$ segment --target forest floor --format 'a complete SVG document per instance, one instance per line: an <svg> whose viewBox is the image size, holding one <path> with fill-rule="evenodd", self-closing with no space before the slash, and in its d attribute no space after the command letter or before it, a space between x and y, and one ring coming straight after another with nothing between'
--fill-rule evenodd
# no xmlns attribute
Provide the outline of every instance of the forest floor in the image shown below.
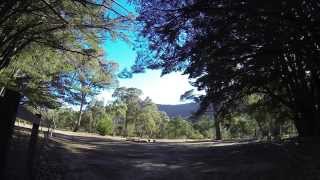
<svg viewBox="0 0 320 180"><path fill-rule="evenodd" d="M48 145L47 162L39 167L47 166L56 173L60 173L59 177L50 175L39 179L91 180L173 180L177 179L182 180L200 180L204 179L217 180L261 180L268 179L277 180L284 179L288 180L295 179L320 179L320 145L319 141L313 140L300 140L294 139L278 142L168 142L140 143L122 140L118 140L92 135L57 132Z"/></svg>

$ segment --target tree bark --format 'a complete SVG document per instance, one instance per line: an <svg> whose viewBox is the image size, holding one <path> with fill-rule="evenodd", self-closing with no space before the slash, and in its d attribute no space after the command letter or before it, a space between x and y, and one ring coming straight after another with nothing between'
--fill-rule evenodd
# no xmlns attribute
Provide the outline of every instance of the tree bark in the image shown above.
<svg viewBox="0 0 320 180"><path fill-rule="evenodd" d="M215 119L214 116L215 116L214 111L215 113L213 103L211 103L210 108L209 106L211 113L211 117L214 121L215 133L215 139L217 140L221 140L222 138L220 124L220 122L217 117Z"/></svg>
<svg viewBox="0 0 320 180"><path fill-rule="evenodd" d="M215 134L216 140L221 140L222 138L221 134L220 121L216 119L214 120L215 130Z"/></svg>
<svg viewBox="0 0 320 180"><path fill-rule="evenodd" d="M81 101L80 107L79 114L76 124L73 130L73 132L77 132L78 131L81 124L82 115L83 107L83 101Z"/></svg>
<svg viewBox="0 0 320 180"><path fill-rule="evenodd" d="M273 133L271 133L274 139L276 140L280 140L281 138L280 130L281 128L281 123L277 120L276 119L272 127L272 131L271 132Z"/></svg>
<svg viewBox="0 0 320 180"><path fill-rule="evenodd" d="M124 127L124 134L123 132L124 137L127 137L128 135L128 129L127 128L128 124L128 120L127 116L128 118L128 113L126 113L126 115Z"/></svg>
<svg viewBox="0 0 320 180"><path fill-rule="evenodd" d="M92 133L93 132L92 128L93 130L93 117L91 117L93 116L89 117L89 132Z"/></svg>
<svg viewBox="0 0 320 180"><path fill-rule="evenodd" d="M0 179L5 179L4 174L5 173L7 153L9 147L10 141L13 131L17 111L21 97L20 93L7 89L6 89L3 97L0 97L0 113L1 117L0 122L0 130L1 134L0 139Z"/></svg>

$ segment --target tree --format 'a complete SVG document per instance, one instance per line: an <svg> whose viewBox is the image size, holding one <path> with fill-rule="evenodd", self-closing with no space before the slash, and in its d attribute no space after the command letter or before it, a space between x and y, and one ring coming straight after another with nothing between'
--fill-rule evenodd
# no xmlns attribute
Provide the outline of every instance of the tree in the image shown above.
<svg viewBox="0 0 320 180"><path fill-rule="evenodd" d="M186 138L191 136L193 130L191 125L187 121L180 117L178 117L169 121L168 126L168 137L171 138Z"/></svg>
<svg viewBox="0 0 320 180"><path fill-rule="evenodd" d="M76 112L73 109L69 108L61 108L55 111L57 111L57 120L56 125L57 123L57 128L61 129L65 129L72 130L76 122L77 116Z"/></svg>
<svg viewBox="0 0 320 180"><path fill-rule="evenodd" d="M105 114L104 114L98 122L97 126L97 130L100 135L112 134L113 130L113 124L112 119L109 115Z"/></svg>
<svg viewBox="0 0 320 180"><path fill-rule="evenodd" d="M0 142L8 142L12 134L15 120L15 114L19 105L27 104L42 110L48 108L54 108L60 106L59 97L56 93L58 87L53 84L52 81L58 74L64 72L68 69L63 60L56 61L56 58L60 58L61 54L57 53L51 48L33 46L37 48L33 53L27 52L31 49L26 49L14 57L11 64L9 64L6 68L1 70L0 75L0 85L1 89L0 106L2 119L1 124L2 129L1 131L10 133L4 133L2 137L4 139ZM0 156L6 156L5 154L8 144L1 144L0 149ZM0 170L2 171L4 165L0 164ZM48 119L45 115L42 119ZM44 114L45 111L40 111ZM14 104L14 107L10 106ZM3 160L1 163L5 163ZM0 177L2 173L1 171Z"/></svg>
<svg viewBox="0 0 320 180"><path fill-rule="evenodd" d="M109 36L113 36L116 34L123 35L123 31L121 32L116 30L125 30L127 26L125 25L131 18L127 15L118 13L112 1L76 0L41 0L37 1L29 0L17 0L13 1L0 1L0 12L1 16L0 21L0 69L7 66L14 56L18 54L26 48L34 45L50 47L56 49L67 52L74 52L82 54L81 50L78 45L84 44L88 44L93 47L96 47L96 43L100 40Z"/></svg>
<svg viewBox="0 0 320 180"><path fill-rule="evenodd" d="M126 112L124 125L124 129L123 135L126 136L132 132L129 133L128 125L130 124L134 125L138 112L139 114L140 104L141 100L139 96L142 95L142 91L141 90L136 88L132 88L120 87L121 88L117 88L112 95L112 97L116 98L116 102L118 103L122 103L126 104ZM131 127L131 131L133 131L134 127Z"/></svg>
<svg viewBox="0 0 320 180"><path fill-rule="evenodd" d="M216 109L218 109L215 102L210 102L211 100L212 99L208 98L208 91L206 95L196 95L194 94L194 90L188 90L190 91L186 91L180 98L182 100L192 100L197 102L201 102L200 105L200 106L193 116L194 119L199 119L199 117L204 115L205 114L210 114L211 116L212 121L214 121L215 134L215 138L216 140L220 140L222 139L221 126L221 119L223 118L220 114Z"/></svg>
<svg viewBox="0 0 320 180"><path fill-rule="evenodd" d="M119 135L123 135L123 127L125 126L126 118L127 106L125 103L118 101L113 102L113 103L106 106L106 113L112 116L113 118L114 129L113 133Z"/></svg>
<svg viewBox="0 0 320 180"><path fill-rule="evenodd" d="M141 90L134 88L130 88L122 87L116 89L113 94L115 100L112 104L107 106L107 113L113 115L113 120L115 123L117 133L119 134L120 129L124 131L121 133L125 136L154 137L165 137L167 133L167 125L169 121L169 117L164 113L159 111L157 105L153 103L151 99L147 97L143 100L141 100L140 95L143 94Z"/></svg>
<svg viewBox="0 0 320 180"><path fill-rule="evenodd" d="M160 110L160 120L157 125L158 128L156 133L156 137L159 138L163 138L167 137L167 132L168 124L170 120L170 119L166 113L165 112L161 112Z"/></svg>
<svg viewBox="0 0 320 180"><path fill-rule="evenodd" d="M1 16L0 21L1 26L0 31L0 69L10 66L10 62L15 61L13 66L6 69L7 72L1 72L2 76L1 83L4 87L26 95L29 102L49 106L57 106L57 100L56 94L51 92L56 92L50 81L55 79L57 70L64 69L68 64L63 59L65 54L76 54L80 56L87 56L83 49L89 47L97 51L101 48L98 44L107 38L124 37L124 33L127 28L130 17L126 15L122 15L117 12L110 1L104 1L100 2L83 0L74 0L70 1L66 0L49 1L45 0L36 1L26 0L11 1L6 1L0 2L0 12ZM112 17L105 18L112 13ZM27 88L24 87L27 82ZM28 60L23 59L27 57ZM43 71L40 67L44 68ZM92 56L97 54L91 54Z"/></svg>
<svg viewBox="0 0 320 180"><path fill-rule="evenodd" d="M115 38L118 35L123 37L125 29L127 28L126 24L130 18L126 15L122 15L115 10L112 1L78 0L41 0L37 1L29 0L16 0L12 1L0 1L0 70L8 66L12 60L22 52L28 50L31 55L37 47L43 47L55 49L62 54L68 52L84 55L82 51L83 47L88 47L98 49L98 45L103 39L111 37ZM11 111L6 108L10 107L7 102L15 102L21 92L15 92L16 96L12 96L11 89L7 89L1 92L3 96L0 100L0 109L3 109L1 125L4 129L13 129L7 124L14 124L14 116L20 101L20 98ZM1 154L3 156L2 149L6 149L6 146L1 145ZM32 98L42 100L37 95ZM45 99L48 99L48 95L44 93ZM24 86L21 81L18 86ZM4 138L9 139L11 134ZM1 176L3 170L1 165ZM7 95L4 93L10 93Z"/></svg>
<svg viewBox="0 0 320 180"><path fill-rule="evenodd" d="M195 130L199 131L199 133L201 133L204 138L212 138L213 136L213 130L214 124L212 120L208 116L204 115L205 116L202 116L197 120L198 121L194 123L193 126Z"/></svg>
<svg viewBox="0 0 320 180"><path fill-rule="evenodd" d="M106 113L106 109L105 109L103 101L96 100L92 100L90 104L88 105L87 110L87 111L91 112L90 115L88 125L89 126L88 128L89 132L93 132L94 129L96 129L97 123L100 118Z"/></svg>
<svg viewBox="0 0 320 180"><path fill-rule="evenodd" d="M271 97L255 94L246 98L247 103L245 103L245 107L243 111L241 111L245 113L255 120L263 136L268 136L268 138L272 137L277 139L281 138L282 134L285 132L289 135L295 132L289 132L288 129L293 123L294 118L286 106L271 100L273 99L269 98Z"/></svg>
<svg viewBox="0 0 320 180"><path fill-rule="evenodd" d="M227 109L236 101L248 95L259 93L269 96L272 100L286 106L294 118L294 122L300 136L320 136L319 109L320 102L319 89L320 85L319 52L319 23L320 19L317 13L320 8L319 4L305 0L265 1L257 2L252 0L236 1L209 1L203 0L191 1L187 0L181 1L155 1L137 0L139 15L137 19L141 22L142 28L141 33L149 42L148 52L139 53L137 64L151 68L161 68L164 73L181 70L191 78L195 80L193 85L208 93L201 99L203 109L214 102L216 110Z"/></svg>
<svg viewBox="0 0 320 180"><path fill-rule="evenodd" d="M63 99L68 103L79 106L79 114L78 119L73 131L78 131L81 123L82 113L84 108L90 101L96 95L102 90L109 87L113 87L117 83L116 78L114 73L117 67L117 64L112 62L107 62L101 59L93 58L92 59L89 55L86 59L81 56L71 56L69 62L74 68L72 72L61 75L59 80L66 86L61 90L61 94L63 94Z"/></svg>
<svg viewBox="0 0 320 180"><path fill-rule="evenodd" d="M147 97L144 101L141 102L141 108L136 118L136 121L135 126L136 132L140 137L144 136L151 137L155 137L158 133L157 131L159 130L161 122L161 115L156 105L156 104L153 103L151 99Z"/></svg>
<svg viewBox="0 0 320 180"><path fill-rule="evenodd" d="M53 48L39 47L36 48L33 53L29 53L29 48L22 52L14 58L12 63L0 72L0 86L14 90L23 94L23 102L24 104L28 103L29 105L41 107L54 108L60 106L59 100L60 96L56 93L58 88L64 85L60 84L57 84L53 81L61 74L70 71L71 67L67 64L63 54L57 53Z"/></svg>
<svg viewBox="0 0 320 180"><path fill-rule="evenodd" d="M232 138L236 138L257 137L256 126L256 121L255 121L248 116L247 114L237 113L233 113L226 117L225 122L226 120L225 124L227 124L227 129L231 137ZM260 132L264 132L262 128Z"/></svg>

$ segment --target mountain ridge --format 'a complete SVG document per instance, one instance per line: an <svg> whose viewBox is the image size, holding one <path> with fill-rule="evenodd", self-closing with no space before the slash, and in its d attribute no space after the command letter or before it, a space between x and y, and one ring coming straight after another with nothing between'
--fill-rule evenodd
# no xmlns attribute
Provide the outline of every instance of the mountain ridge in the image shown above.
<svg viewBox="0 0 320 180"><path fill-rule="evenodd" d="M178 104L174 105L166 104L157 104L159 111L161 111L166 112L169 117L172 118L179 117L179 116L183 118L189 118L193 115L191 114L195 112L198 110L199 106L199 104L195 103L186 103L184 104Z"/></svg>

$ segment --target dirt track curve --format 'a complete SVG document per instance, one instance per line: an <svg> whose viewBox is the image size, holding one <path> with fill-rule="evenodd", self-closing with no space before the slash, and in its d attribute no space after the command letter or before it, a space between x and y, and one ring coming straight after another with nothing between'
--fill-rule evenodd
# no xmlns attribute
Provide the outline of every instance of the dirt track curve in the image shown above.
<svg viewBox="0 0 320 180"><path fill-rule="evenodd" d="M282 146L268 143L241 143L243 144L218 143L139 143L109 140L105 138L65 135L67 134L56 134L53 139L58 152L60 161L64 174L63 179L68 180L160 180L164 179L173 180L191 180L212 179L223 180L234 179L238 180L261 179L300 179L302 178L294 174L296 165L300 163L293 160L291 155Z"/></svg>

